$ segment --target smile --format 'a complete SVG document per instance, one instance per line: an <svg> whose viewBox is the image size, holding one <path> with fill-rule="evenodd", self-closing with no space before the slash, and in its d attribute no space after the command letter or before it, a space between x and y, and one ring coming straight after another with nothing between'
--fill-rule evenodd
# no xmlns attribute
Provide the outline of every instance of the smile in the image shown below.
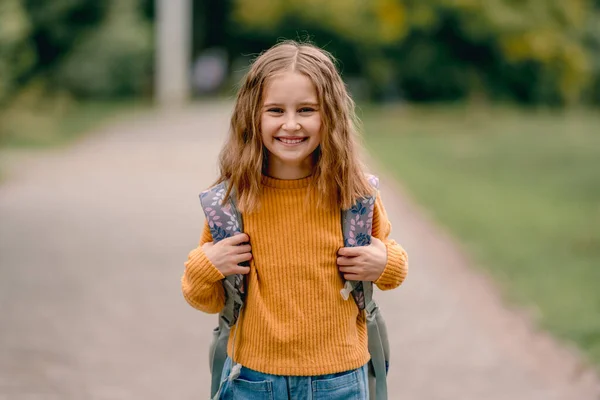
<svg viewBox="0 0 600 400"><path fill-rule="evenodd" d="M275 139L285 144L289 144L291 145L298 144L306 140L308 140L308 137L300 138L289 138L279 137L275 137Z"/></svg>

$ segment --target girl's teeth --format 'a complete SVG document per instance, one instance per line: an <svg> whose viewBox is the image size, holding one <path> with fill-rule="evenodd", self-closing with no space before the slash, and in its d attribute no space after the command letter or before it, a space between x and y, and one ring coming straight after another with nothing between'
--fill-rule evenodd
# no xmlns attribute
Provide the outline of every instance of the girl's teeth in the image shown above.
<svg viewBox="0 0 600 400"><path fill-rule="evenodd" d="M302 142L302 139L298 139L292 140L288 139L280 138L280 142L281 141L287 144L296 144Z"/></svg>

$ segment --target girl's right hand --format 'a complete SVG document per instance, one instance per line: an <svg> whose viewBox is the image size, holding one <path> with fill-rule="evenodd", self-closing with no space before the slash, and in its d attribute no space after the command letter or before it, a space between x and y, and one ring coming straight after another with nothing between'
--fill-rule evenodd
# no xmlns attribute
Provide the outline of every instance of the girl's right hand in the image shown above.
<svg viewBox="0 0 600 400"><path fill-rule="evenodd" d="M205 243L202 248L209 261L225 276L236 274L248 274L251 268L238 265L238 264L252 259L251 249L248 234L242 233L222 240L216 243L212 242Z"/></svg>

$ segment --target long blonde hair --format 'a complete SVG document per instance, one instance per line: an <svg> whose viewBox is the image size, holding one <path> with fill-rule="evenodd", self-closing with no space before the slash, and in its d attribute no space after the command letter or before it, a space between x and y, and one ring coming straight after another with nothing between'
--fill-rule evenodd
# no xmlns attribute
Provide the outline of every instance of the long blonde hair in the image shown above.
<svg viewBox="0 0 600 400"><path fill-rule="evenodd" d="M251 212L258 209L262 183L262 175L266 160L267 151L263 144L260 129L260 121L264 90L272 76L285 71L299 72L310 78L317 91L322 123L322 139L316 151L312 183L308 190L317 190L319 205L337 208L349 208L360 198L374 191L365 176L358 153L357 138L357 128L358 120L355 113L355 106L336 68L331 54L311 44L292 41L285 41L277 44L257 57L246 74L237 95L228 138L220 154L220 176L217 182L229 181L226 199L234 190L239 209L244 212Z"/></svg>

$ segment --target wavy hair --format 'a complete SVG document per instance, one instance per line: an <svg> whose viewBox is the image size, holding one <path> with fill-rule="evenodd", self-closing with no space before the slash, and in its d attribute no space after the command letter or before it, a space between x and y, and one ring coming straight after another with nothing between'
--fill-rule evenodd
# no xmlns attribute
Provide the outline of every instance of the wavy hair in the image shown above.
<svg viewBox="0 0 600 400"><path fill-rule="evenodd" d="M239 210L250 213L259 207L262 187L262 176L267 160L267 151L263 144L260 129L261 112L265 87L274 75L287 71L294 71L305 75L311 80L317 91L322 123L321 141L314 154L313 177L309 190L316 190L319 205L340 208L350 208L358 198L372 193L373 189L366 178L359 155L357 126L359 122L355 112L355 106L335 66L335 60L331 54L311 44L285 40L264 52L255 59L246 75L238 92L230 124L230 131L219 158L220 176L217 182L229 181L226 200L234 190Z"/></svg>

